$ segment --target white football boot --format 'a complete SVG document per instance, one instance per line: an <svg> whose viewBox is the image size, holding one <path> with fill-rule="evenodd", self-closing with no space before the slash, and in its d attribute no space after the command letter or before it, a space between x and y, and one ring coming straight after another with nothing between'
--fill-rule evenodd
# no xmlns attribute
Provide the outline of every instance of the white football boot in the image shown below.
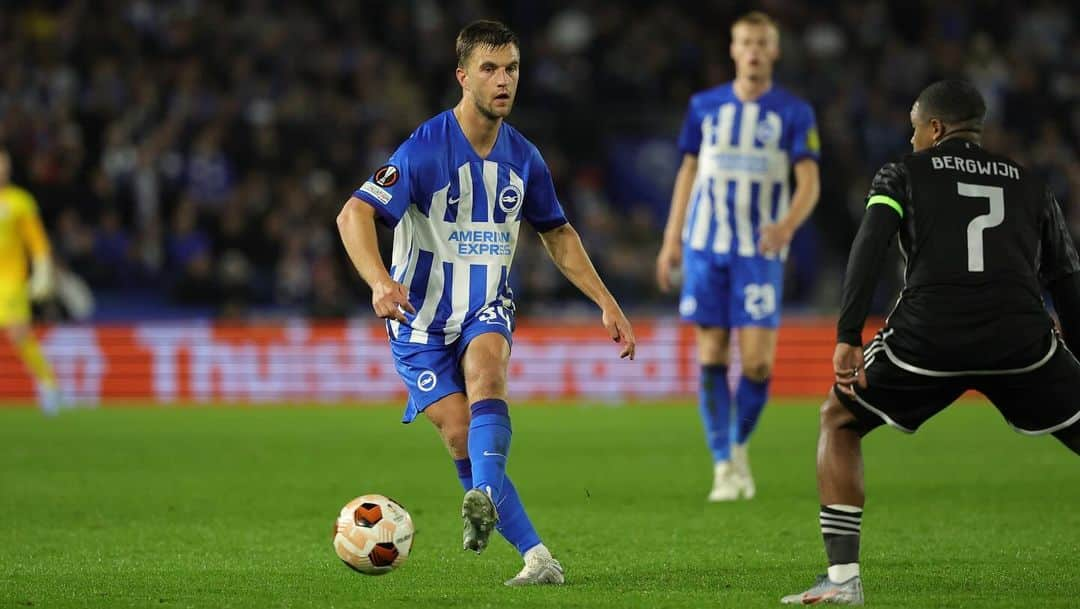
<svg viewBox="0 0 1080 609"><path fill-rule="evenodd" d="M713 487L708 497L708 502L720 502L733 501L739 498L740 486L735 475L735 471L731 461L718 461L714 467L714 482Z"/></svg>
<svg viewBox="0 0 1080 609"><path fill-rule="evenodd" d="M63 406L63 399L59 388L55 385L49 386L42 383L38 383L36 388L39 408L46 416L53 416L57 415Z"/></svg>
<svg viewBox="0 0 1080 609"><path fill-rule="evenodd" d="M824 604L864 605L863 589L860 576L856 575L845 581L838 583L834 582L826 575L819 575L813 587L801 593L784 596L781 600L781 604L799 604L803 605Z"/></svg>
<svg viewBox="0 0 1080 609"><path fill-rule="evenodd" d="M734 477L740 493L744 499L752 499L756 493L756 486L750 469L747 444L735 444L732 448L732 461L734 472Z"/></svg>
<svg viewBox="0 0 1080 609"><path fill-rule="evenodd" d="M526 552L524 558L525 564L521 571L513 578L505 582L505 586L550 585L560 585L564 583L564 573L561 564L553 558L550 552L544 545L540 544Z"/></svg>

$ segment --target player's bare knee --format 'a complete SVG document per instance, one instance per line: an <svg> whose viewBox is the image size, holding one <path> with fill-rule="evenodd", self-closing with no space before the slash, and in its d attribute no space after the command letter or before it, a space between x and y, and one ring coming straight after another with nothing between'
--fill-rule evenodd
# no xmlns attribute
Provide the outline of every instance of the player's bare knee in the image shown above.
<svg viewBox="0 0 1080 609"><path fill-rule="evenodd" d="M853 413L841 402L834 389L830 389L827 398L820 408L820 425L823 430L837 430L851 424L855 418Z"/></svg>
<svg viewBox="0 0 1080 609"><path fill-rule="evenodd" d="M445 408L431 407L425 413L436 429L450 453L455 459L468 457L468 434L470 422L470 417L467 409Z"/></svg>
<svg viewBox="0 0 1080 609"><path fill-rule="evenodd" d="M729 335L726 329L698 327L696 339L699 364L709 366L721 365L725 366L729 364Z"/></svg>
<svg viewBox="0 0 1080 609"><path fill-rule="evenodd" d="M727 366L729 363L729 355L726 345L721 346L710 342L703 342L698 344L698 360L701 365L710 366Z"/></svg>
<svg viewBox="0 0 1080 609"><path fill-rule="evenodd" d="M462 424L456 422L451 426L444 427L439 429L440 434L442 438L453 458L458 459L468 457L468 435L469 427L468 423Z"/></svg>
<svg viewBox="0 0 1080 609"><path fill-rule="evenodd" d="M743 363L742 375L754 382L765 382L771 376L772 370L772 366L771 362L765 361L751 361Z"/></svg>
<svg viewBox="0 0 1080 609"><path fill-rule="evenodd" d="M486 399L505 399L507 390L505 367L496 366L470 370L466 375L466 384L468 397L471 402Z"/></svg>

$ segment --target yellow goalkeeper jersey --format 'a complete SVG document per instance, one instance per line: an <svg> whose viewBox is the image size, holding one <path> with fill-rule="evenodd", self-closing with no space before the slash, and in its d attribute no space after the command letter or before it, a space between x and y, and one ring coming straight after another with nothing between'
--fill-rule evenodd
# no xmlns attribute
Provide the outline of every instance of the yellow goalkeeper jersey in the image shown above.
<svg viewBox="0 0 1080 609"><path fill-rule="evenodd" d="M26 281L28 270L28 253L35 258L49 253L49 243L38 213L35 199L25 190L11 184L0 188L0 292L9 291L22 284Z"/></svg>

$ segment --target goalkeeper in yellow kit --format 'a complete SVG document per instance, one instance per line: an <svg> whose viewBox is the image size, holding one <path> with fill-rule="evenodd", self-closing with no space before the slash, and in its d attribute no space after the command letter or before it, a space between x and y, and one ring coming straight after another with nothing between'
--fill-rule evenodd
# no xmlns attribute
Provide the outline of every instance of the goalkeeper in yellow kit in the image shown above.
<svg viewBox="0 0 1080 609"><path fill-rule="evenodd" d="M47 414L54 414L60 406L56 378L36 339L30 330L30 301L43 299L50 294L52 287L52 260L49 242L39 217L35 201L27 191L10 183L11 159L6 149L0 148L0 326L36 381L40 406ZM28 264L32 259L32 272L28 273Z"/></svg>

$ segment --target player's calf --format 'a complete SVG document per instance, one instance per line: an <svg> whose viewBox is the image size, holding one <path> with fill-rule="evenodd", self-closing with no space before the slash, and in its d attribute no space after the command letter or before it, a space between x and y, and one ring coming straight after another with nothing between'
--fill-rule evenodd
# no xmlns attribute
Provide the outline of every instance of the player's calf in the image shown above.
<svg viewBox="0 0 1080 609"><path fill-rule="evenodd" d="M878 418L861 417L856 415L853 408L862 408L850 398L846 396L842 398L838 395L837 391L834 387L829 392L826 400L820 408L820 428L823 432L827 430L833 431L846 430L853 431L861 438L885 423Z"/></svg>
<svg viewBox="0 0 1080 609"><path fill-rule="evenodd" d="M820 504L864 505L864 494L862 476L861 436L865 431L857 428L859 420L842 402L836 391L832 390L820 410L820 428L817 452L817 473Z"/></svg>

